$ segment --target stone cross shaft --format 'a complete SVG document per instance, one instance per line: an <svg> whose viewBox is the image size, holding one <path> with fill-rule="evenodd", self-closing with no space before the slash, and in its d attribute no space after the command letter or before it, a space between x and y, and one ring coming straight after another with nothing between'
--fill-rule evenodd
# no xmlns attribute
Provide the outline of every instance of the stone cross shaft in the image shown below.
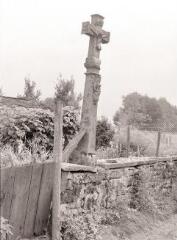
<svg viewBox="0 0 177 240"><path fill-rule="evenodd" d="M97 110L97 106L101 89L100 80L101 82L101 77L99 73L100 69L101 62L99 58L100 56L101 44L108 43L110 37L110 33L105 31L102 29L103 25L103 19L104 19L101 15L95 14L91 16L91 22L84 22L82 25L82 34L86 34L90 37L88 53L86 60L84 65L86 69L86 76L84 93L82 110L81 121L81 126L87 129L87 135L83 141L82 148L82 152L89 154L95 154L96 134Z"/></svg>

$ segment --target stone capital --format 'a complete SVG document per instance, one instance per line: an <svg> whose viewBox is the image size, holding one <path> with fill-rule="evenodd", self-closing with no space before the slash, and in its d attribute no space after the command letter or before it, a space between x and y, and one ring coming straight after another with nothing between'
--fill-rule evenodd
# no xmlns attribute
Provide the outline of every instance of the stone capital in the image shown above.
<svg viewBox="0 0 177 240"><path fill-rule="evenodd" d="M87 68L95 68L99 70L100 70L101 60L93 56L94 57L90 57L86 58L86 60L84 66Z"/></svg>

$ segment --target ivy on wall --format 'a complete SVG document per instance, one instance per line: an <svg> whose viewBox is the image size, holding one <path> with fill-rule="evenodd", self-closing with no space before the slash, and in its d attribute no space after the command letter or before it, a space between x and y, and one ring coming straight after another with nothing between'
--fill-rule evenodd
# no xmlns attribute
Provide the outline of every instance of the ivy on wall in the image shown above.
<svg viewBox="0 0 177 240"><path fill-rule="evenodd" d="M53 149L54 129L54 114L48 110L34 108L28 109L21 107L14 107L0 106L0 147L1 147L7 144L12 146L12 147L16 148L19 143L23 143L25 147L30 148L32 143L36 142L35 143L44 147L47 151L51 151ZM63 119L63 142L64 148L68 144L69 140L77 133L79 129L79 124L78 119L79 113L71 108L64 108Z"/></svg>

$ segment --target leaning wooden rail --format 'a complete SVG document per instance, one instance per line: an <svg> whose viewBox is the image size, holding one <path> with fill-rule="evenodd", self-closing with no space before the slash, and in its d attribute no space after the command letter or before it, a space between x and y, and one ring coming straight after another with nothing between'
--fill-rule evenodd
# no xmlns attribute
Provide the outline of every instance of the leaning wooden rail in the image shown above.
<svg viewBox="0 0 177 240"><path fill-rule="evenodd" d="M87 129L80 129L80 130L76 135L69 143L66 147L63 153L63 162L67 162L69 158L72 153L76 148L81 140L85 135L87 131L85 130Z"/></svg>

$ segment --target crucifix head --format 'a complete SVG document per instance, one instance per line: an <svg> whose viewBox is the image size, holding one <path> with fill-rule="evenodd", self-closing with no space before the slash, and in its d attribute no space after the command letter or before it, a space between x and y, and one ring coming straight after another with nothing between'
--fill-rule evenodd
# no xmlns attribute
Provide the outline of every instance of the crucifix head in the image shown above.
<svg viewBox="0 0 177 240"><path fill-rule="evenodd" d="M104 17L98 14L95 14L91 15L91 23L89 22L84 22L82 25L82 34L86 34L86 35L98 38L101 40L101 43L108 43L110 38L110 33L103 30L102 29L104 22Z"/></svg>
<svg viewBox="0 0 177 240"><path fill-rule="evenodd" d="M103 22L104 19L105 18L98 14L93 14L95 15L91 15L91 23L89 22L83 22L82 25L82 34L85 34L89 36L90 38L89 48L88 52L88 56L86 59L85 66L87 70L87 73L90 72L99 74L97 73L99 73L101 61L100 61L99 57L101 49L101 44L108 43L110 38L110 33L105 31L102 29L104 21Z"/></svg>

